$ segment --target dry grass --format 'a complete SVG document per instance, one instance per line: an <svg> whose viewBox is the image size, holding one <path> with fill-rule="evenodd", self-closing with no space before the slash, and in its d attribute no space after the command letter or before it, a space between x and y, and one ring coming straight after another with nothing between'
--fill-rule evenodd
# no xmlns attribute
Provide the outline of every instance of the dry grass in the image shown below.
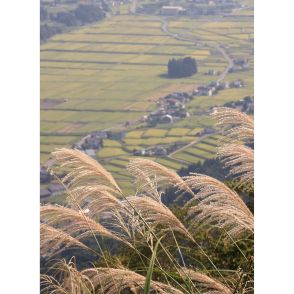
<svg viewBox="0 0 294 294"><path fill-rule="evenodd" d="M95 288L97 292L94 293L113 294L117 294L124 290L129 290L129 293L141 293L144 288L145 281L145 277L141 275L127 269L111 268L95 268L82 271L83 275L88 276ZM173 287L159 282L151 281L151 289L157 293L164 294L172 294L170 293L179 294L183 293L177 289Z"/></svg>
<svg viewBox="0 0 294 294"><path fill-rule="evenodd" d="M62 284L56 278L46 275L41 275L41 284L44 288L42 293L52 293L61 294L65 293L70 294L98 293L105 294L115 294L122 293L122 291L130 291L125 293L138 293L144 289L145 281L145 277L130 270L123 268L91 268L79 271L76 268L75 264L71 259L68 264L65 260L56 263L51 269L56 271L56 275L61 274ZM168 294L172 293L179 294L183 294L181 291L171 286L159 282L151 281L151 289L159 294Z"/></svg>
<svg viewBox="0 0 294 294"><path fill-rule="evenodd" d="M239 180L240 185L250 187L250 190L253 190L254 180L254 152L251 148L244 146L236 144L226 144L218 149L218 155L224 165L229 168L230 172L229 171L229 176Z"/></svg>
<svg viewBox="0 0 294 294"><path fill-rule="evenodd" d="M75 238L64 232L46 224L41 224L40 229L40 254L43 256L48 256L52 257L52 256L60 253L70 247L72 248L74 247L90 251L91 249L85 245Z"/></svg>
<svg viewBox="0 0 294 294"><path fill-rule="evenodd" d="M93 285L89 277L76 269L75 260L72 258L68 263L64 260L55 263L50 269L53 273L53 276L41 275L41 286L43 286L41 293L60 294L66 293L67 294L78 294L95 293ZM62 280L62 282L58 282L58 280Z"/></svg>
<svg viewBox="0 0 294 294"><path fill-rule="evenodd" d="M95 234L110 238L122 241L115 235L100 224L86 215L80 211L76 211L72 209L61 206L51 205L45 205L41 207L41 220L52 226L58 226L61 230L77 239L77 240L81 240L89 237L93 237L93 234Z"/></svg>
<svg viewBox="0 0 294 294"><path fill-rule="evenodd" d="M73 188L70 192L70 194L67 199L68 203L78 211L82 206L84 211L87 211L87 215L92 218L99 218L104 211L108 211L112 209L118 208L121 206L121 202L119 200L115 195L116 191L106 186L102 185L98 185L84 186L85 185Z"/></svg>
<svg viewBox="0 0 294 294"><path fill-rule="evenodd" d="M198 225L216 226L227 230L228 234L233 237L237 237L245 233L253 233L253 229L254 225L253 216L251 212L239 196L239 195L230 189L224 184L213 178L205 175L197 174L193 174L185 178L185 183L197 192L193 196L192 200L191 200L186 204L191 206L189 210L189 214ZM193 205L195 200L197 201L197 205Z"/></svg>
<svg viewBox="0 0 294 294"><path fill-rule="evenodd" d="M232 290L218 281L202 273L194 271L194 270L186 268L182 268L178 270L180 271L179 272L184 279L188 278L197 285L197 287L202 289L201 293L208 294L233 294Z"/></svg>
<svg viewBox="0 0 294 294"><path fill-rule="evenodd" d="M173 231L179 232L187 239L191 240L208 260L221 277L223 277L209 257L193 238L191 234L183 224L160 199L165 188L174 187L191 195L192 199L186 202L189 217L192 223L191 227L198 226L217 227L225 230L230 239L253 234L254 226L252 213L237 193L220 181L205 175L195 174L182 178L175 172L153 161L143 158L132 159L127 168L135 178L138 189L135 196L124 196L113 177L98 162L79 151L62 148L53 153L57 163L71 170L63 180L67 187L69 207L50 205L41 206L41 254L48 256L56 254L69 247L76 247L87 250L91 250L80 241L84 239L94 237L107 267L91 268L78 272L73 259L68 262L61 261L54 267L58 277L41 276L45 293L95 293L116 294L126 290L130 293L143 293L145 282L145 277L121 266L110 266L96 237L97 235L123 242L138 254L137 245L142 242L152 250L154 241L168 232L172 233L174 244L182 258L183 265L185 265L181 250ZM218 149L218 155L224 165L230 169L230 175L240 181L242 185L253 186L254 170L254 157L252 149L241 144L253 141L253 120L246 115L236 110L227 108L217 108L213 115L218 121L218 126L224 129L224 133L231 144L226 144ZM167 284L151 281L151 289L156 293L184 293L168 284L171 280L187 293L192 293L190 287L192 282L198 293L215 294L231 294L236 292L209 276L191 269L182 268L161 241L161 248L182 278L182 282L175 281L171 276L167 280L166 272L157 259L157 267L166 279Z"/></svg>
<svg viewBox="0 0 294 294"><path fill-rule="evenodd" d="M170 186L181 186L182 189L188 192L191 192L190 188L186 185L182 178L174 171L167 168L162 165L150 160L143 158L138 158L134 159L131 159L128 168L129 172L136 178L136 182L139 187L139 191L145 192L147 188L153 187L160 188L166 188Z"/></svg>
<svg viewBox="0 0 294 294"><path fill-rule="evenodd" d="M217 121L217 127L223 130L225 140L227 140L235 142L240 141L248 143L252 143L254 139L254 123L252 119L247 115L233 108L220 107L214 109L212 115Z"/></svg>
<svg viewBox="0 0 294 294"><path fill-rule="evenodd" d="M51 154L60 165L62 167L67 167L71 169L71 170L63 180L64 183L68 183L69 186L77 186L83 184L84 180L88 184L100 184L105 185L111 187L119 192L122 192L114 179L110 173L108 172L95 160L78 150L74 150L65 148L61 148Z"/></svg>
<svg viewBox="0 0 294 294"><path fill-rule="evenodd" d="M180 232L193 241L193 238L185 227L171 211L162 203L160 203L148 197L139 197L133 196L135 197L127 197L126 204L132 206L129 208L134 210L141 215L145 222L152 226L161 226L166 227L171 230L174 230Z"/></svg>

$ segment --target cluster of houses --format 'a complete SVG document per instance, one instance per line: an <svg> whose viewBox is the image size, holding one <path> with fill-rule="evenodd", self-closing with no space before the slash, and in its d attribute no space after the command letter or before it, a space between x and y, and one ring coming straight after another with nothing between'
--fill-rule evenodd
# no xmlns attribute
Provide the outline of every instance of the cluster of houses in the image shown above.
<svg viewBox="0 0 294 294"><path fill-rule="evenodd" d="M242 58L235 58L233 61L234 64L232 68L230 68L229 73L231 73L243 71L247 70L249 67L248 59Z"/></svg>
<svg viewBox="0 0 294 294"><path fill-rule="evenodd" d="M79 142L73 145L72 148L77 149L82 151L88 155L94 157L96 156L96 152L103 147L103 140L108 138L109 136L108 132L100 131L90 133ZM55 182L52 176L45 167L41 167L40 172L40 183L47 186L46 188L40 188L40 199L44 199L51 196L55 196L64 193L64 186L59 183ZM61 178L65 175L60 175Z"/></svg>
<svg viewBox="0 0 294 294"><path fill-rule="evenodd" d="M162 6L160 12L161 15L170 16L182 15L186 15L186 9L185 9L181 6Z"/></svg>
<svg viewBox="0 0 294 294"><path fill-rule="evenodd" d="M193 95L198 96L212 96L216 94L217 94L218 91L223 90L229 88L229 84L227 81L226 83L220 82L210 82L209 84L205 85L198 86L193 92Z"/></svg>
<svg viewBox="0 0 294 294"><path fill-rule="evenodd" d="M43 184L47 184L48 187L46 188L40 188L40 198L43 199L52 196L58 195L64 193L65 188L64 187L62 184L54 182L53 180L53 176L48 172L46 168L41 166L40 171L40 183Z"/></svg>
<svg viewBox="0 0 294 294"><path fill-rule="evenodd" d="M244 81L240 79L236 79L238 80L235 80L231 82L230 81L229 88L243 88L245 85Z"/></svg>
<svg viewBox="0 0 294 294"><path fill-rule="evenodd" d="M80 150L84 152L88 155L91 156L95 156L97 151L103 147L103 140L108 138L109 135L108 132L100 131L96 131L98 132L93 132L91 133L85 137L79 142L73 145L72 148Z"/></svg>
<svg viewBox="0 0 294 294"><path fill-rule="evenodd" d="M241 5L237 1L229 0L188 0L184 6L178 6L166 5L162 6L160 10L160 14L166 16L177 16L184 15L192 17L196 17L200 15L215 15L219 13L228 13L232 11L232 9L239 7Z"/></svg>
<svg viewBox="0 0 294 294"><path fill-rule="evenodd" d="M168 155L168 147L160 146L155 146L147 149L143 149L139 150L135 149L133 151L133 155L138 156L156 156L160 157Z"/></svg>
<svg viewBox="0 0 294 294"><path fill-rule="evenodd" d="M151 113L147 116L146 120L149 124L154 126L159 123L168 124L172 124L177 120L182 118L189 117L189 113L186 109L185 104L191 100L193 96L186 92L174 92L169 94L163 98L158 101L159 108L155 111Z"/></svg>
<svg viewBox="0 0 294 294"><path fill-rule="evenodd" d="M231 82L212 82L206 85L204 85L198 86L195 90L194 88L193 95L196 96L211 96L215 95L220 91L231 88L241 88L245 86L244 82L242 80L238 79Z"/></svg>
<svg viewBox="0 0 294 294"><path fill-rule="evenodd" d="M214 134L215 132L216 131L212 128L204 128L204 129L200 131L197 133L196 134L197 137L201 137L207 135Z"/></svg>
<svg viewBox="0 0 294 294"><path fill-rule="evenodd" d="M254 112L254 98L251 96L247 96L237 101L235 101L229 102L224 105L225 107L229 107L237 109L248 114L253 114Z"/></svg>
<svg viewBox="0 0 294 294"><path fill-rule="evenodd" d="M204 75L211 76L216 76L220 74L220 72L213 69L209 69L208 71L204 73Z"/></svg>
<svg viewBox="0 0 294 294"><path fill-rule="evenodd" d="M175 142L174 144L168 145L159 145L151 147L144 149L139 149L141 150L135 149L133 151L133 155L138 156L153 156L162 157L166 156L177 149L186 144L183 142Z"/></svg>

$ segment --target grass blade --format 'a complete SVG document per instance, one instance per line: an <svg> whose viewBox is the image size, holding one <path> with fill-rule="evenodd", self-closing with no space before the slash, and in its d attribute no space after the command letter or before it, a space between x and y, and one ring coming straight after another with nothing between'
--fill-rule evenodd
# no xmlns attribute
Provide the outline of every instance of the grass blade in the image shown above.
<svg viewBox="0 0 294 294"><path fill-rule="evenodd" d="M154 267L154 265L156 257L158 246L162 238L163 237L159 238L155 245L150 261L150 262L146 277L144 289L144 294L149 294L150 292L150 287L152 275Z"/></svg>

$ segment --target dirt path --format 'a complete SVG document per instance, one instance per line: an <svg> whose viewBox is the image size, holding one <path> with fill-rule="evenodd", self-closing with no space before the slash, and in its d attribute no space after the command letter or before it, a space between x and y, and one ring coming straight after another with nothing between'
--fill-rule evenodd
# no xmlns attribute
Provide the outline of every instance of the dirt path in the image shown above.
<svg viewBox="0 0 294 294"><path fill-rule="evenodd" d="M233 68L234 64L233 60L231 58L225 50L221 45L220 45L215 48L221 53L228 63L228 65L222 73L217 80L217 82L219 82L223 80L232 68Z"/></svg>

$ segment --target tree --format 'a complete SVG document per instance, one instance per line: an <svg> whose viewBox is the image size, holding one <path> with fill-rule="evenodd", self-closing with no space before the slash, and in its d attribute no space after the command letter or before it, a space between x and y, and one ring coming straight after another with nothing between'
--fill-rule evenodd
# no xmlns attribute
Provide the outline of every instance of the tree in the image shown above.
<svg viewBox="0 0 294 294"><path fill-rule="evenodd" d="M43 7L41 5L40 10L40 20L43 21L47 20L48 18L48 14L47 10Z"/></svg>
<svg viewBox="0 0 294 294"><path fill-rule="evenodd" d="M97 21L102 19L105 17L105 13L104 12L99 6L95 5L79 5L77 9L74 12L75 15L77 19L83 23L89 23Z"/></svg>
<svg viewBox="0 0 294 294"><path fill-rule="evenodd" d="M67 26L73 26L77 25L77 20L75 16L72 12L59 12L58 14L57 12L56 19L54 19L58 22L65 24Z"/></svg>
<svg viewBox="0 0 294 294"><path fill-rule="evenodd" d="M168 76L171 78L176 78L187 77L197 73L197 63L195 59L190 57L184 57L186 58L177 59L173 58L169 60L168 65Z"/></svg>
<svg viewBox="0 0 294 294"><path fill-rule="evenodd" d="M45 24L40 27L40 39L41 41L45 41L51 37L52 36L56 34L61 33L61 29L58 27L53 26L49 26Z"/></svg>

